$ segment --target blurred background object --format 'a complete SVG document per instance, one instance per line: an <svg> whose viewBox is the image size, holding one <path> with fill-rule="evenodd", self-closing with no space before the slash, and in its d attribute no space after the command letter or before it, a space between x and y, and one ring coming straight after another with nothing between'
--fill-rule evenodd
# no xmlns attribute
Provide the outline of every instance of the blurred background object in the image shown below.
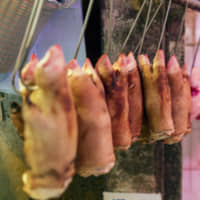
<svg viewBox="0 0 200 200"><path fill-rule="evenodd" d="M30 50L29 55L34 53L40 58L44 55L45 51L52 45L56 44L60 44L64 51L66 60L69 61L73 56L76 49L77 43L79 38L82 25L82 9L80 0L72 1L66 0L64 1L59 1L59 5L68 6L72 4L73 5L69 8L58 9L52 8L53 2L46 1L41 14L35 34L33 40L33 44ZM0 2L0 70L0 91L4 91L6 92L13 93L11 85L11 80L12 70L14 66L19 50L25 31L33 3L33 0L6 0ZM83 40L81 47L79 55L78 60L82 65L86 56L84 41ZM54 0L54 3L58 1Z"/></svg>
<svg viewBox="0 0 200 200"><path fill-rule="evenodd" d="M186 200L190 199L195 200L199 200L200 198L199 184L200 174L200 153L199 155L200 147L200 136L199 132L200 128L200 124L198 120L194 120L192 126L192 134L188 135L182 142L183 154L183 165L182 172L183 176L182 181L182 200ZM188 9L187 12L185 26L185 62L187 65L190 72L191 72L192 68L193 61L194 55L200 35L200 13L194 10ZM200 51L198 51L195 63L194 62L194 67L200 67ZM197 2L196 0L192 2ZM198 0L199 4L200 6L200 2Z"/></svg>

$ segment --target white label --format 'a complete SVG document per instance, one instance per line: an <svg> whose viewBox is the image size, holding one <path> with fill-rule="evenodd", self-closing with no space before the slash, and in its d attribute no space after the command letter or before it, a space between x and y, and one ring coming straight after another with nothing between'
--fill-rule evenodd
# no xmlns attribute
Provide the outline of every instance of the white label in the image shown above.
<svg viewBox="0 0 200 200"><path fill-rule="evenodd" d="M156 194L148 193L142 194L144 193L118 193L104 192L103 194L104 200L161 200L162 198L161 199L161 194Z"/></svg>

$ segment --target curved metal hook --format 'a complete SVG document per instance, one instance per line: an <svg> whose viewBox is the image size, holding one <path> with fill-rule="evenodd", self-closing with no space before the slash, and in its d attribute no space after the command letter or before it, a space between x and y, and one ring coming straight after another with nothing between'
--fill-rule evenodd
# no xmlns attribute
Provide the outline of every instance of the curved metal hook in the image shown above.
<svg viewBox="0 0 200 200"><path fill-rule="evenodd" d="M163 4L163 0L161 0L159 5L151 19L151 20L148 25L145 31L145 35L146 34L153 23L155 18L156 18L157 15L160 9ZM134 55L136 53L142 41L142 38L138 43L133 53Z"/></svg>
<svg viewBox="0 0 200 200"><path fill-rule="evenodd" d="M81 32L77 47L76 51L75 52L74 59L76 59L78 55L80 49L81 43L83 39L88 23L89 19L92 9L94 1L95 0L90 0L86 15L83 26Z"/></svg>
<svg viewBox="0 0 200 200"><path fill-rule="evenodd" d="M159 42L157 49L157 52L160 48L161 44L164 34L165 31L168 18L170 9L171 8L172 0L169 0L169 2L166 15L164 21L161 34Z"/></svg>
<svg viewBox="0 0 200 200"><path fill-rule="evenodd" d="M145 33L147 29L149 20L150 19L150 15L152 7L153 0L150 0L150 4L148 9L147 18L146 20L144 29L141 43L138 54L140 54L142 50L143 45L146 33Z"/></svg>
<svg viewBox="0 0 200 200"><path fill-rule="evenodd" d="M32 11L30 15L28 23L23 40L19 51L18 57L17 57L13 72L12 77L12 86L15 92L19 94L20 94L20 91L16 88L15 81L16 75L19 68L20 70L20 79L22 80L22 84L28 89L31 90L31 88L25 84L21 78L21 71L23 67L26 60L28 54L28 50L30 49L31 44L36 28L40 15L41 11L43 6L44 0L35 0L34 2Z"/></svg>
<svg viewBox="0 0 200 200"><path fill-rule="evenodd" d="M177 39L174 49L170 52L170 55L172 55L172 53L175 54L178 46L178 42L180 41L183 30L185 19L187 9L189 4L189 0L186 0L186 3L184 12L183 17L181 21L180 29Z"/></svg>
<svg viewBox="0 0 200 200"><path fill-rule="evenodd" d="M142 6L140 8L140 10L139 10L135 19L127 36L123 44L121 49L120 50L121 53L124 49L127 43L130 38L131 34L132 34L137 24L139 18L143 10L145 5L147 2L147 0L144 0Z"/></svg>

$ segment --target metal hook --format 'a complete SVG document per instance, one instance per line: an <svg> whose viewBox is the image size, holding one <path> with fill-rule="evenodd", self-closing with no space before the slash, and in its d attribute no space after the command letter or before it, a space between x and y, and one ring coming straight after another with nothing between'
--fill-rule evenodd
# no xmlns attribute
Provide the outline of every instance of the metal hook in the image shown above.
<svg viewBox="0 0 200 200"><path fill-rule="evenodd" d="M26 30L21 46L19 52L14 68L12 76L12 86L15 92L19 94L20 94L20 90L19 92L17 88L16 89L15 80L18 69L20 69L20 79L22 80L22 84L28 89L31 90L23 81L21 78L21 71L23 66L25 62L27 57L28 51L30 48L31 44L35 31L40 15L41 11L43 6L44 0L35 0L33 6L32 12L31 12Z"/></svg>
<svg viewBox="0 0 200 200"><path fill-rule="evenodd" d="M87 26L88 22L92 9L94 1L95 0L90 0L86 15L83 26L81 32L77 47L76 51L75 52L74 59L76 59L78 55L80 49L81 43L83 39Z"/></svg>
<svg viewBox="0 0 200 200"><path fill-rule="evenodd" d="M154 20L156 17L160 9L163 4L163 0L161 0L159 5L151 19L151 20L148 25L146 31L145 29L145 34L146 34L154 21ZM136 53L142 41L142 38L138 43L134 51L134 55Z"/></svg>
<svg viewBox="0 0 200 200"><path fill-rule="evenodd" d="M106 54L109 54L109 52L111 45L112 31L112 20L113 6L113 0L108 1L110 2L110 6L109 19L109 24L108 37L108 41L106 50Z"/></svg>
<svg viewBox="0 0 200 200"><path fill-rule="evenodd" d="M150 15L152 7L153 0L150 0L150 4L148 9L147 18L145 24L144 30L141 43L138 54L140 54L142 50L143 45L146 33L145 35L145 33L147 29L149 20L150 19Z"/></svg>
<svg viewBox="0 0 200 200"><path fill-rule="evenodd" d="M170 55L172 55L172 53L175 54L178 46L178 42L180 41L183 30L185 19L187 9L189 4L189 0L186 0L186 3L184 12L183 17L181 21L180 29L177 39L176 44L174 48L171 52Z"/></svg>
<svg viewBox="0 0 200 200"><path fill-rule="evenodd" d="M123 44L121 49L120 50L121 53L124 49L129 39L135 28L139 18L143 10L145 5L147 2L147 0L144 0L142 5L140 9L137 14L137 15L134 21L128 34Z"/></svg>
<svg viewBox="0 0 200 200"><path fill-rule="evenodd" d="M196 47L194 56L192 64L192 70L194 68L196 61L196 60L198 53L200 45L200 36Z"/></svg>
<svg viewBox="0 0 200 200"><path fill-rule="evenodd" d="M169 0L169 2L166 15L164 21L162 29L161 35L157 49L158 51L160 48L161 44L164 34L166 27L167 22L170 9L171 8L172 0Z"/></svg>

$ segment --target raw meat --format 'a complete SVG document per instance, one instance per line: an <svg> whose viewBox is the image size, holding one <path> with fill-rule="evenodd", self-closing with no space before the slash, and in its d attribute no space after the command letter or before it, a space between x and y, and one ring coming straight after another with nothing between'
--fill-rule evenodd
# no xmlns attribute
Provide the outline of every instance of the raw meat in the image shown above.
<svg viewBox="0 0 200 200"><path fill-rule="evenodd" d="M104 85L106 96L106 100L111 118L112 127L112 131L113 141L115 149L123 150L127 150L131 146L132 140L132 135L130 130L129 119L129 114L128 91L128 78L127 59L125 55L121 55L112 67L112 65L107 55L103 55L98 61L96 65L96 70L100 77Z"/></svg>
<svg viewBox="0 0 200 200"><path fill-rule="evenodd" d="M144 95L144 99L145 113L146 115L150 133L150 138L149 138L151 142L168 138L174 132L174 128L172 116L171 100L170 89L168 84L166 71L165 68L165 63L164 52L161 50L159 50L156 55L154 59L153 66L151 64L149 60L147 55L139 55L138 57L139 65L142 76L143 89Z"/></svg>
<svg viewBox="0 0 200 200"><path fill-rule="evenodd" d="M85 177L92 175L96 176L107 173L112 169L115 163L115 158L113 148L111 126L111 122L105 99L102 84L96 73L92 68L91 62L87 59L84 66L84 70L83 71L75 60L68 63L67 67L68 71L68 76L70 87L71 87L76 108L78 117L79 131L79 139L77 160L76 165L77 173L82 176Z"/></svg>
<svg viewBox="0 0 200 200"><path fill-rule="evenodd" d="M143 114L143 98L141 85L141 81L136 61L132 53L129 53L128 57L127 58L128 79L128 93L129 111L129 115L130 127L132 135L132 142L138 141L137 140L141 133L142 124Z"/></svg>
<svg viewBox="0 0 200 200"><path fill-rule="evenodd" d="M187 123L190 121L191 101L191 94L190 85L188 80L188 76L187 69L185 68L181 69L179 64L175 56L172 56L168 63L167 70L167 74L169 82L171 94L172 104L172 114L175 130L171 137L164 142L170 144L176 143L181 141L183 137L191 128L188 127L188 125L191 126Z"/></svg>
<svg viewBox="0 0 200 200"><path fill-rule="evenodd" d="M70 88L69 88L66 76L66 65L64 60L64 56L59 46L54 46L49 49L45 56L37 65L33 73L35 82L38 87L35 91L27 93L26 92L22 93L23 99L23 117L25 125L24 130L25 143L24 144L25 157L28 165L28 170L23 174L24 190L26 192L33 198L38 199L46 199L58 197L62 194L72 180L75 170L74 165L77 149L77 134L78 136L76 114Z"/></svg>

